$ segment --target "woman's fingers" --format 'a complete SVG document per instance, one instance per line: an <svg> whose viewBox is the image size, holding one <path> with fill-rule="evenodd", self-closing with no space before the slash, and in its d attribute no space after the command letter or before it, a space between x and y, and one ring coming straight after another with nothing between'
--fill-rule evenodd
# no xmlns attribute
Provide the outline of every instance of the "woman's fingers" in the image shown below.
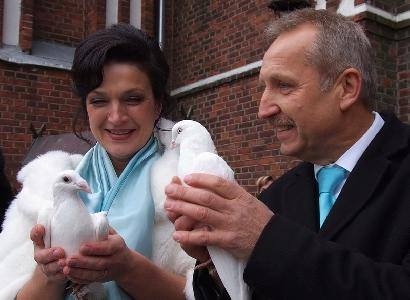
<svg viewBox="0 0 410 300"><path fill-rule="evenodd" d="M43 225L37 224L31 229L30 234L30 238L33 242L35 246L42 248L44 248L44 240L45 229Z"/></svg>
<svg viewBox="0 0 410 300"><path fill-rule="evenodd" d="M69 257L66 262L66 265L71 268L73 268L88 269L98 271L106 270L108 267L108 265L106 261L103 257L81 256L76 256L72 257Z"/></svg>
<svg viewBox="0 0 410 300"><path fill-rule="evenodd" d="M175 220L174 224L175 230L180 231L178 230L187 231L194 229L196 226L198 222L194 219L190 218L186 216L180 216L179 218Z"/></svg>
<svg viewBox="0 0 410 300"><path fill-rule="evenodd" d="M48 276L54 276L61 275L62 273L62 271L65 265L64 260L60 260L45 264L41 264L40 266L44 274L45 274Z"/></svg>
<svg viewBox="0 0 410 300"><path fill-rule="evenodd" d="M107 278L108 274L108 270L101 270L99 271L86 269L76 268L71 268L66 266L63 270L63 274L69 279L74 282L83 284L87 284L93 282L105 282L110 280Z"/></svg>
<svg viewBox="0 0 410 300"><path fill-rule="evenodd" d="M107 240L87 243L81 246L80 250L80 254L90 256L108 256L112 255L116 252L125 247L125 243L123 239L117 234L110 234Z"/></svg>

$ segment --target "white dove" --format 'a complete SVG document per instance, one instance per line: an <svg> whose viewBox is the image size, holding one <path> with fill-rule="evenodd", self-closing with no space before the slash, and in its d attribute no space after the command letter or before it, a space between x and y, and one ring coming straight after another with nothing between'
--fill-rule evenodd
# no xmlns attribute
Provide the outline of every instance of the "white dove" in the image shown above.
<svg viewBox="0 0 410 300"><path fill-rule="evenodd" d="M196 121L188 120L184 120L175 124L172 129L172 143L173 147L179 146L178 176L182 179L187 175L193 173L205 173L218 176L230 181L234 181L234 172L222 158L216 154L216 150L212 139L206 128ZM237 259L228 252L217 247L212 246L208 246L208 251L224 286L232 299L245 300L250 299L249 289L243 280L243 272L245 267L246 261Z"/></svg>
<svg viewBox="0 0 410 300"><path fill-rule="evenodd" d="M153 234L153 248L152 259L154 263L166 269L175 273L192 279L195 260L184 251L177 242L173 240L172 235L174 231L174 226L167 216L164 207L164 203L166 198L165 191L166 185L170 183L172 177L177 175L178 154L177 149L170 149L171 139L171 128L175 123L167 119L161 118L158 124L155 133L161 144L162 154L153 164L151 168L151 190L155 208L155 224ZM186 299L195 299L193 293L192 286L188 280L185 290Z"/></svg>
<svg viewBox="0 0 410 300"><path fill-rule="evenodd" d="M102 212L90 214L78 194L79 191L91 192L87 183L78 173L73 170L65 170L57 175L53 188L53 207L42 209L39 213L38 220L38 224L42 224L45 228L44 244L46 248L53 247L59 247L63 248L67 257L74 255L79 253L80 246L86 242L103 240L107 239L109 228L106 212ZM102 284L95 283L89 286L77 285L72 286L74 296L78 299L82 299L83 296L87 295L88 299L97 299L104 298L104 290Z"/></svg>
<svg viewBox="0 0 410 300"><path fill-rule="evenodd" d="M172 177L177 175L178 151L169 147L171 143L171 129L174 124L172 121L162 118L158 125L157 135L164 148L161 157L153 163L151 170L151 190L155 207L155 224L153 238L153 254L152 259L158 265L177 274L185 276L188 270L193 269L195 264L195 260L186 254L181 248L178 243L171 238L174 231L174 226L167 216L164 208L164 204L166 197L164 190L166 185L170 183Z"/></svg>
<svg viewBox="0 0 410 300"><path fill-rule="evenodd" d="M67 169L74 169L82 158L82 155L75 154L71 154L61 151L51 151L41 155L28 163L18 172L17 179L21 184L22 188L15 198L6 212L6 216L0 236L0 300L5 300L14 299L17 293L31 277L37 264L33 257L33 244L30 238L30 231L37 222L38 216L38 212L45 207L51 207L53 202L52 189L56 174Z"/></svg>

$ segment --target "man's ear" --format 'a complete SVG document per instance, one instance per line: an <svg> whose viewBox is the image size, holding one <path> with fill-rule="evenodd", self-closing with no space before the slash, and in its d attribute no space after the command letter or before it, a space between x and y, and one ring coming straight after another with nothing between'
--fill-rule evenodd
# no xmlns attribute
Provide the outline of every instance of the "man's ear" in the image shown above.
<svg viewBox="0 0 410 300"><path fill-rule="evenodd" d="M341 111L345 111L349 109L352 105L358 102L361 89L362 81L362 77L360 73L357 69L353 68L348 68L341 73L338 78L335 84L336 91L338 96L341 102L339 103Z"/></svg>

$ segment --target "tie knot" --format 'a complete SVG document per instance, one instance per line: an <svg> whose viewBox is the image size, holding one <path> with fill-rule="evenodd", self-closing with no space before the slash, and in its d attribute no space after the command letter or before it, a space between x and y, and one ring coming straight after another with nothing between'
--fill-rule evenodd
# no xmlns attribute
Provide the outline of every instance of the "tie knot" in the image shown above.
<svg viewBox="0 0 410 300"><path fill-rule="evenodd" d="M331 167L324 167L320 169L317 175L318 182L319 188L319 194L324 193L334 193L336 188L337 188L342 181L346 178L347 174L347 170L339 166L335 165Z"/></svg>

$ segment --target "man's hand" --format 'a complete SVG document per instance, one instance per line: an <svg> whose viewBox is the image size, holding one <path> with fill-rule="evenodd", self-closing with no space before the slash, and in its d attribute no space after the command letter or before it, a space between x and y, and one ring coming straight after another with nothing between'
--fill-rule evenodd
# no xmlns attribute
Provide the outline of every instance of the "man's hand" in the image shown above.
<svg viewBox="0 0 410 300"><path fill-rule="evenodd" d="M260 201L248 193L236 183L232 183L216 176L205 174L191 174L183 179L190 186L186 187L173 182L166 187L167 200L164 207L173 216L184 216L193 220L202 225L193 230L186 224L192 222L181 220L179 225L176 218L176 231L172 237L184 247L215 245L228 251L238 258L248 258L252 251L263 229L274 214Z"/></svg>
<svg viewBox="0 0 410 300"><path fill-rule="evenodd" d="M167 214L169 219L174 223L175 229L177 231L188 231L197 230L200 228L200 224L195 220L186 216L167 210ZM210 259L209 254L205 246L189 245L181 244L182 249L190 256L196 259L200 262L204 262ZM172 179L171 184L183 186L181 180L176 175ZM167 201L174 201L170 198L167 198Z"/></svg>

